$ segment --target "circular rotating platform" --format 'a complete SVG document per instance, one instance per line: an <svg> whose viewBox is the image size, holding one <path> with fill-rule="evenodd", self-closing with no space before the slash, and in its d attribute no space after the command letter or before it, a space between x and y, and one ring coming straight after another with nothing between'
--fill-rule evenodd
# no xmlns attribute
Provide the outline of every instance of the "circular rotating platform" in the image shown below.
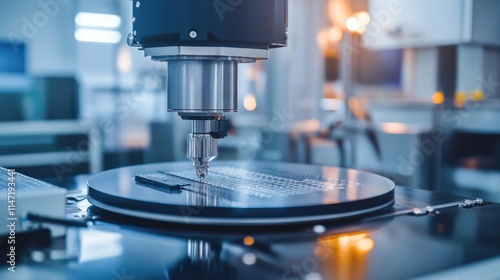
<svg viewBox="0 0 500 280"><path fill-rule="evenodd" d="M390 209L394 203L394 183L388 179L381 176L362 171L326 166L319 166L283 163L258 162L216 161L211 165L208 176L202 182L197 179L191 162L180 162L153 164L127 167L110 170L92 176L88 181L88 200L96 207L120 214L141 218L180 223L220 225L267 225L305 223L354 217Z"/></svg>

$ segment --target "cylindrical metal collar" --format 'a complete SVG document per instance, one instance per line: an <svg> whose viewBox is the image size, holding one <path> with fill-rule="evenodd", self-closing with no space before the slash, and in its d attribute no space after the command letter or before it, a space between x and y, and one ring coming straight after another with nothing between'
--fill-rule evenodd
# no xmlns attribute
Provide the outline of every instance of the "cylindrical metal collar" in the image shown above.
<svg viewBox="0 0 500 280"><path fill-rule="evenodd" d="M185 113L216 113L233 112L237 111L237 61L223 60L173 60L168 62L168 104L167 106L169 111Z"/></svg>

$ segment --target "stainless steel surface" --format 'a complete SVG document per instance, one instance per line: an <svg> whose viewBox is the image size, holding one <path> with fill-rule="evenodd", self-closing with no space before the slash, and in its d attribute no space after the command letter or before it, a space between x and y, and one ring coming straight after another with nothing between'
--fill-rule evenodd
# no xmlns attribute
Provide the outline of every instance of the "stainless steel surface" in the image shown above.
<svg viewBox="0 0 500 280"><path fill-rule="evenodd" d="M207 120L192 120L192 133L187 136L187 156L193 163L198 178L203 179L208 174L209 162L217 157L218 151L218 140L212 137L211 132L215 130L215 124L216 120L211 119Z"/></svg>
<svg viewBox="0 0 500 280"><path fill-rule="evenodd" d="M145 56L151 56L155 60L169 60L176 59L187 56L195 56L216 57L220 59L225 59L238 58L242 61L247 62L252 62L258 59L268 59L269 50L262 49L236 48L224 47L211 47L189 46L170 46L166 47L144 48Z"/></svg>
<svg viewBox="0 0 500 280"><path fill-rule="evenodd" d="M217 140L210 135L214 119L221 119L226 112L237 112L237 73L238 61L205 57L190 57L190 59L169 60L168 65L168 99L167 106L169 111L181 113L183 118L194 118L192 128L192 134L188 136L187 157L191 159L195 167L195 171L199 178L204 178L208 172L208 163L217 156ZM198 121L199 117L209 117L210 120L204 119Z"/></svg>
<svg viewBox="0 0 500 280"><path fill-rule="evenodd" d="M209 134L200 134L190 133L187 138L187 156L193 163L195 167L195 171L197 176L202 179L206 176L208 172L209 162L216 158L218 153L217 146L218 140L214 138Z"/></svg>
<svg viewBox="0 0 500 280"><path fill-rule="evenodd" d="M187 157L192 161L195 168L196 175L201 179L204 179L208 172L209 162L216 158L218 153L217 140L210 135L213 130L213 125L216 120L192 120L191 134L188 135L187 140Z"/></svg>
<svg viewBox="0 0 500 280"><path fill-rule="evenodd" d="M178 112L191 112L195 113L206 112L213 112L220 113L237 111L237 62L224 60L174 60L168 62L168 101L167 106L169 111Z"/></svg>
<svg viewBox="0 0 500 280"><path fill-rule="evenodd" d="M193 120L192 123L192 133L208 133L213 130L212 129L213 120Z"/></svg>
<svg viewBox="0 0 500 280"><path fill-rule="evenodd" d="M294 164L259 162L230 162L219 161L213 163L210 174L201 182L193 173L189 163L169 163L128 167L107 171L91 177L88 182L89 199L92 204L109 211L136 217L181 223L239 225L262 225L289 224L338 219L343 219L390 209L394 202L394 183L381 176L361 171L325 166L313 166ZM162 189L135 181L134 176L148 174L165 183L177 184L182 187L176 190Z"/></svg>

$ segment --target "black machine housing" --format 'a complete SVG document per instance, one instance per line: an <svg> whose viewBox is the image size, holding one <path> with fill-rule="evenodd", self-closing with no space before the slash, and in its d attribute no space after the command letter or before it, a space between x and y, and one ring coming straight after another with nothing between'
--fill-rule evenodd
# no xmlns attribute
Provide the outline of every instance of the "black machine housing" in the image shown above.
<svg viewBox="0 0 500 280"><path fill-rule="evenodd" d="M265 49L286 46L287 36L287 0L155 0L133 0L133 25L134 45L138 45L144 48L150 48L168 46L208 46Z"/></svg>

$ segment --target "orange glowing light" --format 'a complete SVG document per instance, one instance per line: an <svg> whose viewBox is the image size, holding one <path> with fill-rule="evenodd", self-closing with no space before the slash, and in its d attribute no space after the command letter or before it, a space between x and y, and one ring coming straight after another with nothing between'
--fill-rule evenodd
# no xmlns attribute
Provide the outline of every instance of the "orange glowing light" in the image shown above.
<svg viewBox="0 0 500 280"><path fill-rule="evenodd" d="M317 35L317 43L320 48L327 57L337 57L337 52L338 44L342 38L342 28L335 26L333 26L320 30Z"/></svg>
<svg viewBox="0 0 500 280"><path fill-rule="evenodd" d="M117 67L121 74L122 73L128 73L131 71L132 67L132 59L131 55L130 50L131 49L126 46L122 46L119 50L117 60Z"/></svg>
<svg viewBox="0 0 500 280"><path fill-rule="evenodd" d="M352 10L351 6L348 0L329 0L327 9L328 17L333 24L333 25L338 26L344 26L345 23L348 17L353 13Z"/></svg>
<svg viewBox="0 0 500 280"><path fill-rule="evenodd" d="M444 101L444 94L441 92L437 92L433 94L432 99L433 103L438 104L442 104Z"/></svg>
<svg viewBox="0 0 500 280"><path fill-rule="evenodd" d="M331 44L335 44L339 42L342 38L342 29L335 26L328 29L327 38L328 36L328 42Z"/></svg>
<svg viewBox="0 0 500 280"><path fill-rule="evenodd" d="M370 20L370 16L367 12L363 11L362 11L355 14L356 18L363 24L365 25L369 24Z"/></svg>
<svg viewBox="0 0 500 280"><path fill-rule="evenodd" d="M256 109L257 105L256 99L254 95L250 93L246 95L243 102L244 108L248 111L252 111Z"/></svg>
<svg viewBox="0 0 500 280"><path fill-rule="evenodd" d="M473 91L472 95L472 99L476 101L479 101L484 99L484 94L482 90L476 90L474 91Z"/></svg>
<svg viewBox="0 0 500 280"><path fill-rule="evenodd" d="M254 244L255 243L255 239L251 236L246 236L243 241L244 244L248 246L250 246Z"/></svg>
<svg viewBox="0 0 500 280"><path fill-rule="evenodd" d="M409 126L403 123L387 122L388 123L383 123L381 124L381 128L385 133L392 134L404 134L409 132Z"/></svg>
<svg viewBox="0 0 500 280"><path fill-rule="evenodd" d="M455 93L455 106L459 107L459 108L463 107L467 100L467 94L464 92L463 92L460 91Z"/></svg>
<svg viewBox="0 0 500 280"><path fill-rule="evenodd" d="M314 251L316 257L320 260L320 269L324 276L324 279L367 279L366 274L368 263L367 256L374 246L374 242L369 236L369 232L354 232L335 235L323 236L318 239L318 244Z"/></svg>
<svg viewBox="0 0 500 280"><path fill-rule="evenodd" d="M346 22L346 26L349 31L354 32L358 32L360 30L361 24L357 18L353 17L349 17Z"/></svg>
<svg viewBox="0 0 500 280"><path fill-rule="evenodd" d="M340 245L345 247L346 246L349 244L349 236L345 235L346 236L340 236L338 239Z"/></svg>
<svg viewBox="0 0 500 280"><path fill-rule="evenodd" d="M356 246L358 250L366 252L372 250L373 246L374 248L374 243L372 239L368 238L364 238L358 241L357 240Z"/></svg>
<svg viewBox="0 0 500 280"><path fill-rule="evenodd" d="M354 32L360 34L364 33L366 29L367 24L370 22L370 17L368 13L363 11L356 13L349 17L347 19L345 23L346 28L351 32Z"/></svg>

